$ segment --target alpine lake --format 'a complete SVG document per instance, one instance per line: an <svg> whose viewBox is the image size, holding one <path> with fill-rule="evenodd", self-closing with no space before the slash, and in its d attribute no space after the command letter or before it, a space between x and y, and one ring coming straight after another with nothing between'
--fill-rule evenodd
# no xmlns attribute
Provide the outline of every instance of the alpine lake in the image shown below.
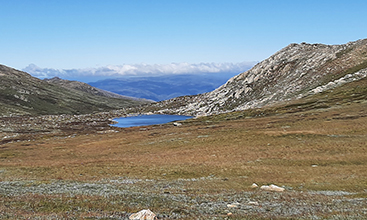
<svg viewBox="0 0 367 220"><path fill-rule="evenodd" d="M110 126L121 127L130 127L143 126L152 125L163 124L175 121L180 121L192 118L191 116L175 115L166 115L154 114L152 115L142 115L127 117L115 118L114 121L118 123L116 123Z"/></svg>

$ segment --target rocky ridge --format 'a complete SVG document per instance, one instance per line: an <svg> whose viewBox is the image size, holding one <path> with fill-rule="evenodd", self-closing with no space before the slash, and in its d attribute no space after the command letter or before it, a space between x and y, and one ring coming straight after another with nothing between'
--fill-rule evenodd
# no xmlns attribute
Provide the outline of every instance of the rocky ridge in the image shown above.
<svg viewBox="0 0 367 220"><path fill-rule="evenodd" d="M195 115L195 116L216 114L252 108L257 108L295 99L310 95L336 87L352 81L358 80L367 76L367 39L365 39L341 45L307 44L309 43L291 44L276 53L267 59L257 64L251 69L232 78L225 84L211 92L194 96L185 96L172 99L157 103L143 110L159 113Z"/></svg>

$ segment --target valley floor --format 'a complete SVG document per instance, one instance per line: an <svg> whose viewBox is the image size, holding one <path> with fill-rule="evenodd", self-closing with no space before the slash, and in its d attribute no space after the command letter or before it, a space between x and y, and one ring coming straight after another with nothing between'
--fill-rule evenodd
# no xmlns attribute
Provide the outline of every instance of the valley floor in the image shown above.
<svg viewBox="0 0 367 220"><path fill-rule="evenodd" d="M101 121L83 120L70 122L74 129L64 131L61 121L57 133L40 129L27 133L8 129L0 147L0 216L4 219L37 219L84 218L127 219L130 213L149 208L162 219L367 219L367 102L361 102L307 110L287 109L288 113L276 114L260 114L234 113L188 120L177 126L171 124L131 128L109 128L107 117ZM282 192L269 192L250 187L254 183L261 185L275 184L286 189Z"/></svg>

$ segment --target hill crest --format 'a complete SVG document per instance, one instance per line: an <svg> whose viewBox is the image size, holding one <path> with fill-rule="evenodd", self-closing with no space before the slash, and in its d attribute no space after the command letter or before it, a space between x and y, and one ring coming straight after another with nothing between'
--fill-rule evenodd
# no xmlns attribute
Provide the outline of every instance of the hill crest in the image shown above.
<svg viewBox="0 0 367 220"><path fill-rule="evenodd" d="M289 45L263 61L257 64L251 69L236 76L227 81L228 82L211 92L194 96L183 96L157 103L144 110L162 113L194 115L207 115L216 114L253 108L258 108L282 102L296 99L332 88L332 84L336 86L366 77L367 59L367 39L365 39L341 45L307 44L309 43L293 44Z"/></svg>

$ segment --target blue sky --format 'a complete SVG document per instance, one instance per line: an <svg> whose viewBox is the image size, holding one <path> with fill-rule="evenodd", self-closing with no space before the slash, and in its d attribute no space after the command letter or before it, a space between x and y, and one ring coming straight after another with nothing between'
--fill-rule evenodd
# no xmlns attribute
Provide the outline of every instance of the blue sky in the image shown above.
<svg viewBox="0 0 367 220"><path fill-rule="evenodd" d="M66 69L103 67L108 65L141 64L158 65L174 63L237 63L245 61L261 61L291 43L307 42L311 43L342 44L367 37L367 0L341 1L335 0L279 1L243 0L105 0L60 0L0 0L1 5L0 22L0 63L19 69L23 68L32 63L44 68Z"/></svg>

